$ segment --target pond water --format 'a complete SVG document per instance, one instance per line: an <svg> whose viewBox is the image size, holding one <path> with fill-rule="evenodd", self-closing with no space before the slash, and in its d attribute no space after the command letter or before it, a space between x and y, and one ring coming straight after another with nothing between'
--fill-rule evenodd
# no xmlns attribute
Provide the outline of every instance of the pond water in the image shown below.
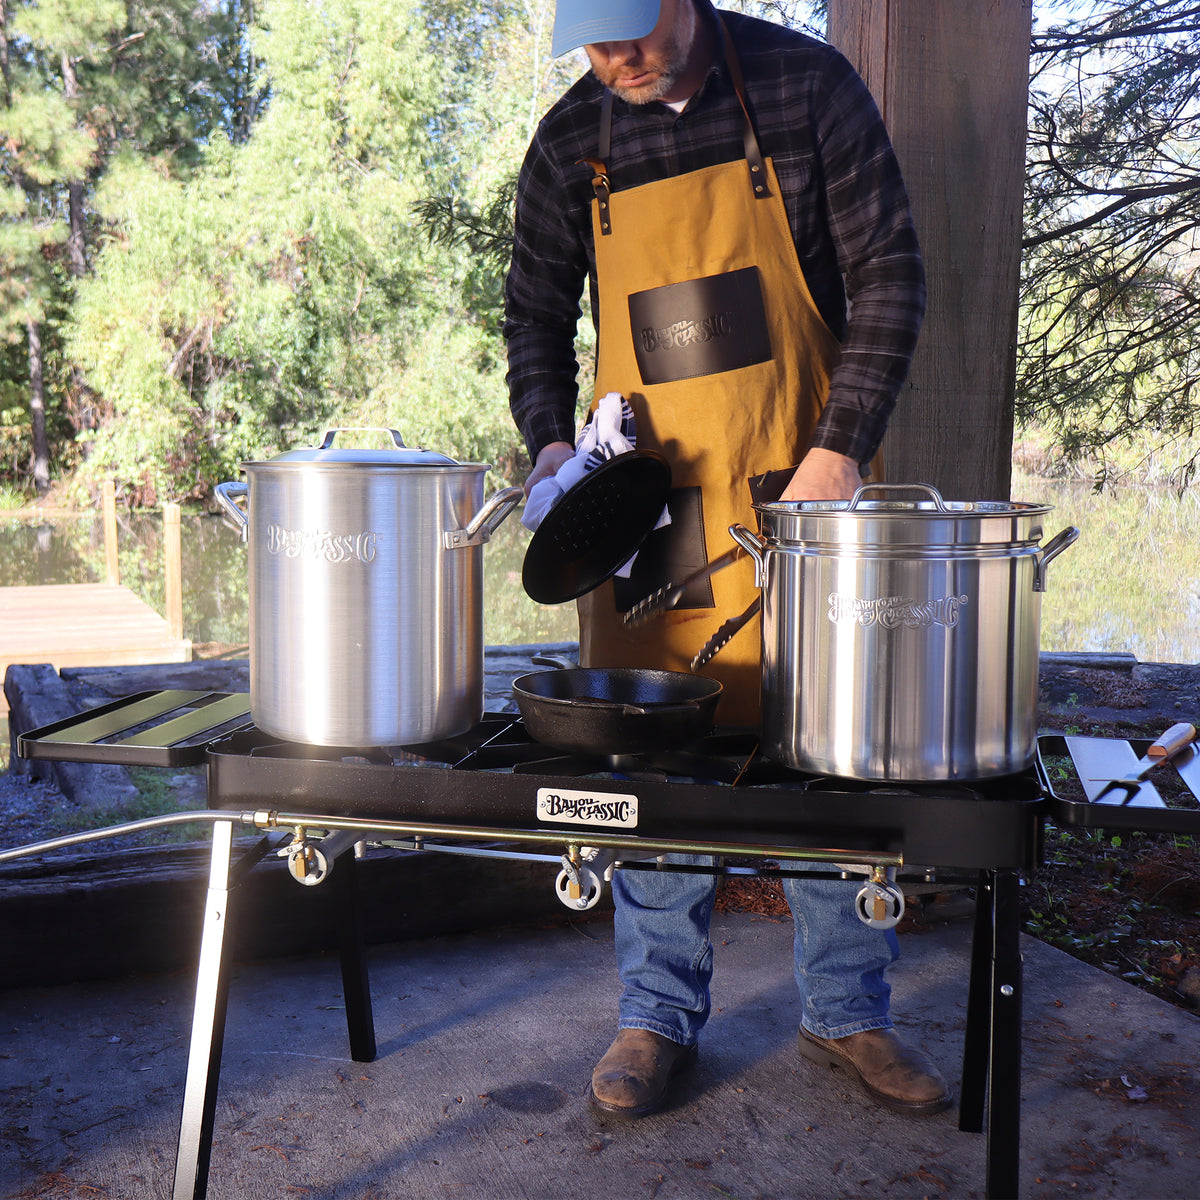
<svg viewBox="0 0 1200 1200"><path fill-rule="evenodd" d="M1200 569L1197 564L1200 496L1131 487L1097 497L1088 486L1017 476L1013 486L1013 499L1055 505L1045 522L1045 540L1069 523L1082 529L1081 539L1050 565L1042 615L1043 651L1122 651L1146 661L1196 662L1200 656ZM247 643L246 554L237 532L217 516L184 516L182 530L184 634L198 646L239 647ZM87 517L38 523L0 517L0 586L100 581L104 579L104 546L99 520ZM521 566L529 535L515 516L504 523L485 551L485 641L491 645L575 640L574 605L541 606L528 599L520 584ZM122 516L118 537L121 581L159 612L164 611L162 524L155 513Z"/></svg>
<svg viewBox="0 0 1200 1200"><path fill-rule="evenodd" d="M1068 524L1081 529L1080 540L1049 565L1047 590L1043 599L1041 641L1043 651L1125 651L1146 662L1200 662L1200 496L1194 491L1179 496L1169 489L1128 487L1097 496L1088 485L1014 476L1012 498L1056 505L1044 521L1047 539Z"/></svg>
<svg viewBox="0 0 1200 1200"><path fill-rule="evenodd" d="M181 524L184 636L197 645L243 647L248 640L247 575L246 549L238 532L220 516L184 515ZM105 580L105 553L102 526L97 516L38 522L21 519L4 520L0 514L0 586L97 582ZM526 596L520 582L523 557L530 535L515 516L504 522L485 549L485 642L495 644L573 641L578 636L573 605L550 607L536 604ZM162 516L152 513L121 514L117 520L120 581L161 614L165 611Z"/></svg>

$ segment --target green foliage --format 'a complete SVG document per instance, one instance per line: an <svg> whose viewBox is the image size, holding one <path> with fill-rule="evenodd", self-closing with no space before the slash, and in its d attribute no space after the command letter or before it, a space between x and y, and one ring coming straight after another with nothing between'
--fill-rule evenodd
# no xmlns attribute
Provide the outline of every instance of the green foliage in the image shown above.
<svg viewBox="0 0 1200 1200"><path fill-rule="evenodd" d="M507 413L494 316L495 284L430 245L413 221L412 204L442 167L429 136L429 116L441 103L447 66L424 44L416 1L336 0L320 9L320 36L313 36L314 9L302 0L273 0L249 38L270 86L270 103L244 143L214 135L196 170L181 179L133 154L116 161L96 193L96 207L110 228L93 278L80 285L70 351L119 417L89 437L89 473L117 475L127 487L156 495L199 496L243 461L313 437L322 426L386 423L455 455L495 461L510 474L519 450ZM474 305L469 297L482 289L492 291L491 303Z"/></svg>
<svg viewBox="0 0 1200 1200"><path fill-rule="evenodd" d="M22 493L7 485L0 485L0 511L14 511L24 506L27 499Z"/></svg>
<svg viewBox="0 0 1200 1200"><path fill-rule="evenodd" d="M241 461L311 439L323 425L386 420L456 454L493 461L508 478L522 469L522 448L504 413L500 327L514 175L539 115L587 64L581 52L553 61L547 52L553 0L211 0L8 0L0 7L5 67L0 115L0 477L24 492L38 423L30 407L33 333L40 339L46 435L60 474L82 465L74 494L113 474L131 502L202 496ZM1052 8L1057 26L1035 33L1017 416L1050 432L1053 451L1103 483L1148 443L1177 487L1192 480L1200 439L1193 436L1200 322L1198 281L1200 33L1188 0L1081 1ZM818 32L826 6L806 0L732 0L731 7ZM579 348L584 395L593 351L586 319Z"/></svg>
<svg viewBox="0 0 1200 1200"><path fill-rule="evenodd" d="M58 827L56 836L108 828L118 825L180 812L180 806L163 770L147 768L129 768L129 775L138 792L125 803L78 809L62 812L55 823ZM209 840L213 826L208 822L191 822L169 825L137 835L140 844L174 844Z"/></svg>
<svg viewBox="0 0 1200 1200"><path fill-rule="evenodd" d="M392 375L373 391L362 411L366 423L398 429L407 444L431 447L464 461L492 463L496 482L516 482L529 467L519 454L508 406L503 363L496 358L497 342L478 326L444 317L434 320L415 343L408 369Z"/></svg>
<svg viewBox="0 0 1200 1200"><path fill-rule="evenodd" d="M136 152L170 154L180 165L192 160L197 139L207 136L222 101L214 84L221 71L219 60L205 49L228 22L222 9L177 0L12 0L0 6L0 48L5 66L0 104L0 339L25 351L22 358L0 355L0 390L18 386L32 450L14 459L6 450L3 461L7 476L20 482L30 461L40 491L48 481L48 450L53 447L61 471L74 467L73 438L105 415L105 400L85 387L75 365L62 355L62 330L74 298L75 281L86 273L94 227L88 208L90 191L118 144ZM9 432L23 423L8 419L4 425ZM41 379L45 392L39 396L34 381Z"/></svg>

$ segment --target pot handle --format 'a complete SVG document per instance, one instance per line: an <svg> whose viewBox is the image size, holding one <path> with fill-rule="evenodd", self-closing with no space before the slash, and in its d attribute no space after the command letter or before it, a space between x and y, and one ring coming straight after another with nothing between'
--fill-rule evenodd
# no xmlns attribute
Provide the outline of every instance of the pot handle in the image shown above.
<svg viewBox="0 0 1200 1200"><path fill-rule="evenodd" d="M844 511L853 511L857 506L866 493L875 491L889 493L893 493L901 491L917 491L923 493L934 502L938 511L944 513L949 511L939 490L931 485L921 483L901 484L868 483L859 487L852 496Z"/></svg>
<svg viewBox="0 0 1200 1200"><path fill-rule="evenodd" d="M1080 537L1080 531L1077 527L1068 526L1061 531L1044 546L1038 552L1035 564L1035 572L1033 586L1034 592L1045 592L1045 568L1047 564L1074 543Z"/></svg>
<svg viewBox="0 0 1200 1200"><path fill-rule="evenodd" d="M524 496L523 488L511 487L495 492L465 528L444 532L443 542L445 549L454 549L485 544L495 530Z"/></svg>
<svg viewBox="0 0 1200 1200"><path fill-rule="evenodd" d="M766 547L765 541L745 526L736 523L728 527L729 534L753 559L755 563L755 586L761 587L764 579L764 564L763 553Z"/></svg>
<svg viewBox="0 0 1200 1200"><path fill-rule="evenodd" d="M220 506L239 529L243 543L247 540L248 519L246 511L236 502L236 497L246 497L248 504L248 486L245 482L232 481L218 484L214 489L214 495Z"/></svg>

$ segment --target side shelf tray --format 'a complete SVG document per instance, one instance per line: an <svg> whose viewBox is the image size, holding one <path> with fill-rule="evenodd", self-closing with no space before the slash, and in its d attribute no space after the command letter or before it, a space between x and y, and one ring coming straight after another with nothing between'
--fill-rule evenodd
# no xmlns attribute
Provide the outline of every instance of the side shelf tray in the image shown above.
<svg viewBox="0 0 1200 1200"><path fill-rule="evenodd" d="M208 743L249 723L250 701L249 694L178 690L140 692L17 736L16 753L26 759L116 764L126 766L173 767L205 764Z"/></svg>
<svg viewBox="0 0 1200 1200"><path fill-rule="evenodd" d="M1195 743L1184 750L1171 764L1156 768L1131 797L1118 788L1104 794L1107 782L1130 775L1150 745L1149 739L1128 741L1119 739L1051 734L1038 737L1039 766L1049 794L1049 814L1054 821L1066 826L1200 835L1200 751ZM1053 793L1054 780L1047 766L1047 759L1068 757L1086 797L1084 801L1066 800ZM1169 807L1156 786L1178 778L1187 787L1187 795Z"/></svg>

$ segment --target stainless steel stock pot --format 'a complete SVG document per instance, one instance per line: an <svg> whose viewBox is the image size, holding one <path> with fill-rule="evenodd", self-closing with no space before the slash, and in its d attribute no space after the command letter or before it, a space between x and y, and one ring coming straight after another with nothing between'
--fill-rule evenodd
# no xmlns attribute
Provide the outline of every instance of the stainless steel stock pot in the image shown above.
<svg viewBox="0 0 1200 1200"><path fill-rule="evenodd" d="M970 780L1012 773L1029 766L1035 747L1041 599L1048 562L1079 537L1071 526L1041 547L1042 521L1050 507L1012 502L950 502L926 485L867 485L848 501L756 504L761 533L736 524L729 532L754 558L762 594L762 750L776 760L805 771L866 780L909 781Z"/></svg>
<svg viewBox="0 0 1200 1200"><path fill-rule="evenodd" d="M418 743L458 734L480 721L483 706L482 546L521 498L521 488L502 489L483 504L485 464L460 463L441 453L406 447L397 431L385 430L394 444L384 449L341 448L333 442L348 430L329 430L318 447L287 452L269 461L242 463L248 483L226 482L215 488L219 503L241 528L248 547L251 714L258 727L281 739L319 745L363 747Z"/></svg>

